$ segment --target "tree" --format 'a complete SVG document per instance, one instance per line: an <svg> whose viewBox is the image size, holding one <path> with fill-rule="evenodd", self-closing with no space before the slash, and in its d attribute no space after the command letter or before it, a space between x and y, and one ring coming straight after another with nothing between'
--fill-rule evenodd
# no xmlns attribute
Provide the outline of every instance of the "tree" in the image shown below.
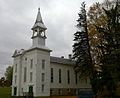
<svg viewBox="0 0 120 98"><path fill-rule="evenodd" d="M0 82L0 86L4 87L5 85L5 77L1 77Z"/></svg>
<svg viewBox="0 0 120 98"><path fill-rule="evenodd" d="M73 58L74 58L76 62L75 71L80 73L82 77L90 76L93 89L96 93L99 91L101 91L106 87L111 95L111 97L114 93L116 86L117 83L120 82L120 71L119 73L120 67L120 60L119 62L120 56L120 31L120 6L118 2L118 0L116 4L114 2L110 2L107 0L103 3L105 4L102 4L97 3L92 6L89 11L87 17L84 3L82 3L81 12L77 15L79 15L79 19L76 21L78 22L77 26L78 30L74 35L75 36L74 40L75 42L73 46ZM90 49L92 54L91 56L90 51ZM92 55L92 60L91 58ZM91 46L91 50L90 48Z"/></svg>
<svg viewBox="0 0 120 98"><path fill-rule="evenodd" d="M105 87L108 91L110 96L114 95L114 93L116 86L120 81L120 35L120 5L118 0L115 4L115 2L110 2L107 0L102 4L96 3L91 7L88 13L88 17L86 14L85 5L86 4L82 3L81 12L77 15L79 15L79 19L76 21L78 22L77 26L78 30L74 35L75 36L74 40L75 42L73 46L73 57L76 62L75 71L80 73L80 75L84 77L89 76L90 76L92 87L93 89L96 93L100 91L101 92ZM92 55L92 60L91 58Z"/></svg>
<svg viewBox="0 0 120 98"><path fill-rule="evenodd" d="M79 13L78 14L79 17L77 21L78 22L77 26L78 30L74 35L74 39L73 52L73 58L76 62L75 71L80 74L81 77L84 78L89 77L90 79L93 73L92 58L91 59L90 48L88 35L87 24L87 17L85 7L85 3L84 1L81 5L81 9Z"/></svg>
<svg viewBox="0 0 120 98"><path fill-rule="evenodd" d="M112 9L115 9L115 2L110 2L109 0L105 0L105 2L101 4L97 3L92 5L88 13L88 28L90 40L90 46L92 47L91 52L92 52L92 56L94 63L96 67L96 72L93 76L95 77L92 79L92 83L94 90L95 88L95 92L102 91L104 85L108 87L109 91L113 89L114 91L115 85L113 84L116 84L119 78L120 72L117 70L119 70L119 66L115 66L115 65L119 65L119 49L118 49L113 52L112 51L112 56L110 52L106 59L106 52L107 54L106 48L109 49L111 48L110 45L106 46L106 42L107 43L109 42L107 40L117 39L115 38L113 38L113 34L112 36L109 30L108 32L108 28L110 27L112 33L114 29L115 29L113 25L116 25L117 31L120 31L119 26L113 22L109 23L111 22L109 21L118 20L118 18L115 18L116 12L116 11ZM117 14L118 14L117 17L119 17L120 8L118 7L116 8L118 9ZM105 63L104 65L102 61L109 62L109 64ZM113 49L116 47L112 46L112 50ZM107 14L108 12L109 14L109 19ZM119 44L115 45L118 46L119 46ZM109 10L113 10L112 12ZM105 36L107 36L107 39L106 38ZM119 39L119 35L118 38L116 38ZM117 53L117 56L115 56L116 55ZM111 91L110 93L112 94ZM105 12L107 11L107 13ZM105 10L106 8L106 11ZM108 65L110 66L107 66ZM112 88L109 88L110 87ZM114 55L113 54L114 53Z"/></svg>
<svg viewBox="0 0 120 98"><path fill-rule="evenodd" d="M102 70L101 75L101 79L102 85L106 86L108 90L111 97L114 95L114 92L117 84L120 80L120 71L119 73L120 67L120 60L119 62L120 56L120 5L117 0L116 4L115 5L108 9L103 8L104 11L106 16L107 20L106 26L102 27L100 26L96 26L97 31L103 35L103 37L102 35L103 39L102 43L97 47L103 52L101 52L101 56L100 61Z"/></svg>
<svg viewBox="0 0 120 98"><path fill-rule="evenodd" d="M13 68L12 66L8 66L6 69L5 76L7 81L9 81L10 85L12 84L12 80Z"/></svg>
<svg viewBox="0 0 120 98"><path fill-rule="evenodd" d="M100 80L101 76L101 69L100 65L101 65L100 59L102 54L101 51L102 50L97 47L102 43L103 39L103 34L98 32L96 28L97 27L105 27L107 23L107 19L102 8L102 5L100 3L96 3L92 5L89 10L87 16L88 14L88 22L87 20L88 27L88 31L90 42L92 58L95 69L94 68L94 73L91 80L92 88L95 93L99 92L97 91L102 91L102 86L101 86L102 84Z"/></svg>
<svg viewBox="0 0 120 98"><path fill-rule="evenodd" d="M90 8L88 12L88 22L87 20L88 26L88 32L90 40L90 46L92 47L91 51L92 53L92 57L95 65L99 65L99 60L101 53L100 49L97 47L103 40L103 35L97 31L96 27L105 27L107 23L106 20L107 20L103 10L102 7L103 6L99 3L94 3L96 4L93 4Z"/></svg>

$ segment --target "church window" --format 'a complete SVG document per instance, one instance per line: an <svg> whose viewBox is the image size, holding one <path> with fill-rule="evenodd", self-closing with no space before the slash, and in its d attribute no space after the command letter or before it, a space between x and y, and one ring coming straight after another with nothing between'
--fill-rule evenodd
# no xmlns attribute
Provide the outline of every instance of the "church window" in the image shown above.
<svg viewBox="0 0 120 98"><path fill-rule="evenodd" d="M16 74L15 77L15 83L16 85L17 78Z"/></svg>
<svg viewBox="0 0 120 98"><path fill-rule="evenodd" d="M33 73L31 71L30 73L30 82L32 82L33 77Z"/></svg>
<svg viewBox="0 0 120 98"><path fill-rule="evenodd" d="M59 83L61 83L61 69L59 69Z"/></svg>
<svg viewBox="0 0 120 98"><path fill-rule="evenodd" d="M27 58L25 58L25 61L27 61Z"/></svg>
<svg viewBox="0 0 120 98"><path fill-rule="evenodd" d="M54 90L50 89L50 95L53 95L53 91Z"/></svg>
<svg viewBox="0 0 120 98"><path fill-rule="evenodd" d="M24 82L26 82L26 81L27 69L28 68L24 67Z"/></svg>
<svg viewBox="0 0 120 98"><path fill-rule="evenodd" d="M86 77L85 80L86 85L88 81Z"/></svg>
<svg viewBox="0 0 120 98"><path fill-rule="evenodd" d="M31 59L30 62L30 67L32 70L33 64L33 59Z"/></svg>
<svg viewBox="0 0 120 98"><path fill-rule="evenodd" d="M21 88L22 94L23 92L23 88Z"/></svg>
<svg viewBox="0 0 120 98"><path fill-rule="evenodd" d="M70 92L70 88L69 89L68 87L67 92Z"/></svg>
<svg viewBox="0 0 120 98"><path fill-rule="evenodd" d="M15 72L17 72L17 63L15 66Z"/></svg>
<svg viewBox="0 0 120 98"><path fill-rule="evenodd" d="M59 95L63 94L62 93L62 90L60 88L58 91Z"/></svg>
<svg viewBox="0 0 120 98"><path fill-rule="evenodd" d="M68 84L70 84L70 72L71 71L67 70L67 74L68 80Z"/></svg>
<svg viewBox="0 0 120 98"><path fill-rule="evenodd" d="M53 83L53 68L51 68L51 83Z"/></svg>
<svg viewBox="0 0 120 98"><path fill-rule="evenodd" d="M42 92L44 92L44 84L42 84Z"/></svg>
<svg viewBox="0 0 120 98"><path fill-rule="evenodd" d="M42 73L42 82L46 81L45 80L45 73Z"/></svg>
<svg viewBox="0 0 120 98"><path fill-rule="evenodd" d="M42 60L42 69L46 68L45 67L45 60Z"/></svg>

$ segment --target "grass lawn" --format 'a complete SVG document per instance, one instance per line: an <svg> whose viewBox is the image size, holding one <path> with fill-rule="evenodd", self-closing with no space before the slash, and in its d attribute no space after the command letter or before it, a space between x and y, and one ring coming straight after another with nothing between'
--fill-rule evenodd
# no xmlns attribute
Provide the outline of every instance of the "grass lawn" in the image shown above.
<svg viewBox="0 0 120 98"><path fill-rule="evenodd" d="M14 98L12 97L11 96L11 88L9 87L0 87L0 98ZM37 97L40 98L78 98L75 96L51 96L49 97ZM120 86L118 89L117 87L117 92L116 92L119 97L120 95ZM97 97L100 98L102 97Z"/></svg>
<svg viewBox="0 0 120 98"><path fill-rule="evenodd" d="M14 98L12 97L11 96L11 88L9 87L0 87L0 98ZM52 96L50 97L39 97L42 98L77 98L74 96Z"/></svg>
<svg viewBox="0 0 120 98"><path fill-rule="evenodd" d="M9 87L0 87L0 98L12 98L10 97L11 93L11 88Z"/></svg>

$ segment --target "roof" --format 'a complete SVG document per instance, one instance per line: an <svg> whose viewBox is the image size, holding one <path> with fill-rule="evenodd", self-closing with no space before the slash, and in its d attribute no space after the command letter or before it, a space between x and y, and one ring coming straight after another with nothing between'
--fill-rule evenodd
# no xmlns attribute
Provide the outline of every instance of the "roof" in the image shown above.
<svg viewBox="0 0 120 98"><path fill-rule="evenodd" d="M15 57L23 54L25 51L26 50L22 49L20 50L15 50L15 52L14 52L12 57Z"/></svg>
<svg viewBox="0 0 120 98"><path fill-rule="evenodd" d="M15 52L14 52L12 57L14 58L15 57L25 54L27 52L31 51L35 49L45 51L51 52L53 50L48 49L50 48L44 47L45 48L41 47L31 47L30 49L26 50L23 49L19 50L15 50Z"/></svg>
<svg viewBox="0 0 120 98"><path fill-rule="evenodd" d="M53 63L63 64L68 65L75 65L75 62L73 61L74 60L68 59L57 57L50 56L50 62Z"/></svg>
<svg viewBox="0 0 120 98"><path fill-rule="evenodd" d="M39 28L44 29L46 30L47 29L43 22L40 11L40 8L38 8L38 12L35 24L34 25L32 28L32 30L37 27L41 27Z"/></svg>
<svg viewBox="0 0 120 98"><path fill-rule="evenodd" d="M50 61L51 63L55 63L67 65L75 65L75 61L74 61L70 59L63 58L50 56ZM15 51L12 57L16 57L22 55L27 52L35 49L39 49L42 50L42 48L39 48L35 47L37 48L33 48L26 50L23 49L19 50L15 50ZM48 51L50 52L52 51L48 49L44 49L44 51Z"/></svg>

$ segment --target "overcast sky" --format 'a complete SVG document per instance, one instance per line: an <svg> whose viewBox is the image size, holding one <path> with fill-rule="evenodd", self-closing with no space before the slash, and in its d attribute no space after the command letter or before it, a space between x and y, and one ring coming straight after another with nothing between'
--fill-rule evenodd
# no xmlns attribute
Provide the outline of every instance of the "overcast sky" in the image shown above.
<svg viewBox="0 0 120 98"><path fill-rule="evenodd" d="M63 56L67 57L68 54L72 53L73 38L73 34L74 34L76 30L75 25L76 25L76 21L78 17L77 13L79 12L82 0L0 0L0 77L4 74L5 70L5 69L8 65L12 65L12 57L11 57L15 49L20 49L22 48L27 49L31 47L31 37L32 33L31 29L35 21L38 10L38 8L39 6L41 10L41 14L45 25L46 25L47 29L47 47L48 47L54 51L51 54L51 55L60 57ZM96 2L101 2L104 0L83 0L86 1L87 7L91 5Z"/></svg>

